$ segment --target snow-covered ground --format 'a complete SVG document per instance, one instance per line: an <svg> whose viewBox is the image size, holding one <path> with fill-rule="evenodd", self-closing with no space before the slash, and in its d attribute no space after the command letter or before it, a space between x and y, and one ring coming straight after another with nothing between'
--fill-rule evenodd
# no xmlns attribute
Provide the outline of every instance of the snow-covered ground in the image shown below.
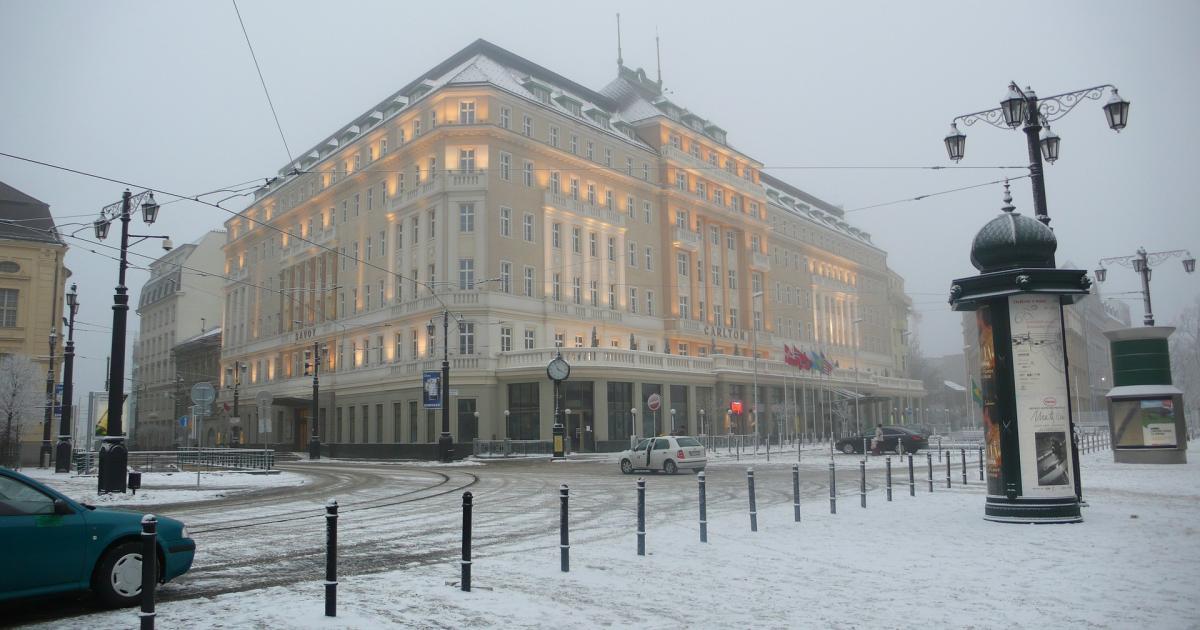
<svg viewBox="0 0 1200 630"><path fill-rule="evenodd" d="M869 493L867 510L859 507L857 484L839 480L838 514L832 516L817 484L802 486L803 523L794 523L786 474L765 475L759 489L758 533L750 533L744 481L724 460L710 478L709 543L699 543L695 508L696 484L690 476L648 478L647 556L636 555L633 479L609 472L607 463L590 474L613 493L590 495L581 475L572 487L571 572L560 573L555 479L566 471L586 468L550 466L508 473L489 465L474 470L484 480L497 471L504 480L494 495L483 482L476 488L474 590L468 593L448 584L459 578L459 565L452 553L430 562L403 563L372 573L340 576L338 618L323 617L323 576L316 562L309 581L213 597L163 602L158 607L158 628L592 627L813 628L1009 628L1013 627L1194 628L1200 623L1195 577L1200 558L1200 462L1181 466L1118 466L1103 452L1083 456L1084 493L1089 502L1083 524L1028 526L983 522L983 488L969 466L970 485L961 486L956 465L953 490L944 488L944 464L932 495L922 483L915 498L898 486L894 502L886 502L878 483ZM457 511L429 509L378 528L398 545L417 531L412 525L444 528L457 523ZM44 627L124 628L136 624L137 611L125 610L58 620ZM503 504L501 491L523 475L536 476L538 499L533 508ZM493 531L496 521L545 533L508 538ZM839 468L857 469L857 458L838 458ZM823 462L805 461L816 479ZM455 542L443 528L438 543ZM454 506L456 494L442 506Z"/></svg>
<svg viewBox="0 0 1200 630"><path fill-rule="evenodd" d="M51 468L23 468L20 472L63 493L72 498L87 504L99 506L127 506L172 504L212 500L242 494L261 489L301 486L308 482L303 474L277 472L270 474L226 472L201 472L198 485L195 472L161 473L142 473L142 486L135 494L128 492L124 494L97 494L97 477L55 473Z"/></svg>

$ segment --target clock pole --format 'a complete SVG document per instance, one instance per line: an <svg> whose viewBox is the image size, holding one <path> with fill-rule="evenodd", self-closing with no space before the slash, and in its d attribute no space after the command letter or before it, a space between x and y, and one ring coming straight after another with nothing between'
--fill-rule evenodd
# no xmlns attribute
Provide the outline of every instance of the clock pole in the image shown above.
<svg viewBox="0 0 1200 630"><path fill-rule="evenodd" d="M559 350L547 367L547 375L554 383L554 422L552 430L553 448L553 459L562 459L565 455L565 430L562 420L561 391L561 383L569 377L570 367L562 357Z"/></svg>

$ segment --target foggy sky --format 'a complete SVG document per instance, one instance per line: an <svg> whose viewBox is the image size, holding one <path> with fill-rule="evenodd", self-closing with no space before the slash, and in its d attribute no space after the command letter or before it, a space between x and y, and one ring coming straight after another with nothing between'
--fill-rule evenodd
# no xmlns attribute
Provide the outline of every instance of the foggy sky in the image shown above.
<svg viewBox="0 0 1200 630"><path fill-rule="evenodd" d="M798 168L810 167L950 165L941 142L954 116L997 106L1010 80L1046 96L1112 82L1132 104L1129 127L1118 135L1107 128L1099 101L1086 101L1052 127L1062 138L1061 160L1046 169L1049 210L1059 241L1059 258L1092 270L1101 257L1188 248L1200 254L1200 222L1193 197L1200 129L1195 111L1200 103L1200 3L1190 2L719 2L657 3L473 2L425 3L240 0L241 10L293 155L300 155L338 127L480 36L596 90L616 76L615 12L621 11L625 64L655 72L655 28L662 38L662 78L672 100L726 128L732 145L764 163L768 172L848 210L1023 174L1023 170L970 169L938 170ZM187 196L271 175L289 163L230 2L35 2L0 0L0 150ZM848 220L868 231L906 282L920 320L920 344L929 356L961 351L960 316L945 303L951 279L976 273L967 260L971 238L1001 207L1001 187L988 187L850 214ZM67 262L80 289L76 393L102 388L117 263L84 250L111 252L72 240ZM118 200L123 186L0 157L0 180L50 204L59 225L93 219L100 206ZM965 167L1027 164L1023 134L975 124L968 133ZM1174 259L1153 274L1157 322L1168 324L1200 293L1200 276L1187 276ZM153 233L169 233L177 244L192 241L231 215L187 201L165 205ZM1103 293L1129 299L1135 325L1142 317L1138 281L1131 270L1113 267ZM1032 215L1030 185L1026 178L1012 184L1017 211ZM146 272L130 272L133 304ZM162 251L151 241L134 250L155 257ZM130 335L137 334L137 318L131 312Z"/></svg>

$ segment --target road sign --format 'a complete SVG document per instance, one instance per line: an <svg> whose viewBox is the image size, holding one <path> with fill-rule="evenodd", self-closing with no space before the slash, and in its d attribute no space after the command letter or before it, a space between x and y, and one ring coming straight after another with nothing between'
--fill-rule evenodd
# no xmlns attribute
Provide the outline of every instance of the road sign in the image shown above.
<svg viewBox="0 0 1200 630"><path fill-rule="evenodd" d="M191 400L198 405L207 405L214 401L216 397L214 387L208 382L198 382L191 389Z"/></svg>
<svg viewBox="0 0 1200 630"><path fill-rule="evenodd" d="M273 401L273 394L268 391L260 391L256 396L256 400L258 407L258 429L260 433L270 433L271 427L270 417L271 415L271 405Z"/></svg>
<svg viewBox="0 0 1200 630"><path fill-rule="evenodd" d="M652 411L658 411L661 405L661 396L656 393L650 395L647 399L647 407Z"/></svg>

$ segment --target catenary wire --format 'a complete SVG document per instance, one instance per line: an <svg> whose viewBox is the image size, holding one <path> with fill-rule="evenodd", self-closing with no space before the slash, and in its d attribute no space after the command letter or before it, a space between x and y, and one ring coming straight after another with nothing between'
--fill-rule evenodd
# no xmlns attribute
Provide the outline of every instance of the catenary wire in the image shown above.
<svg viewBox="0 0 1200 630"><path fill-rule="evenodd" d="M236 0L231 0L242 31L267 100L277 128L284 146L290 163L294 159L289 147L283 130L279 121L277 113L268 89L262 72L238 6Z"/></svg>

